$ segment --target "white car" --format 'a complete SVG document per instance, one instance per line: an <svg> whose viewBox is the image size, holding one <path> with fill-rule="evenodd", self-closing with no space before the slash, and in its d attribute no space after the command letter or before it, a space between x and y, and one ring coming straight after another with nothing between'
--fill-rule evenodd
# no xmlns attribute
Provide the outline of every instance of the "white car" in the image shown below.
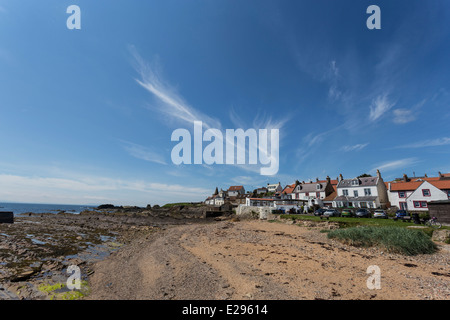
<svg viewBox="0 0 450 320"><path fill-rule="evenodd" d="M374 211L373 217L376 218L380 218L387 219L388 217L387 213L384 210L378 209Z"/></svg>

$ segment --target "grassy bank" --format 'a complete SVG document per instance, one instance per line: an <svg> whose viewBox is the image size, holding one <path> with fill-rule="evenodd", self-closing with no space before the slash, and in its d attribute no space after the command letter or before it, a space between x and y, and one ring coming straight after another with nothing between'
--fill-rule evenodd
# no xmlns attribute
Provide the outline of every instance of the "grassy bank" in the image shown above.
<svg viewBox="0 0 450 320"><path fill-rule="evenodd" d="M163 205L162 208L170 208L176 206L193 207L197 206L201 206L203 204L201 203L170 203Z"/></svg>
<svg viewBox="0 0 450 320"><path fill-rule="evenodd" d="M388 252L395 253L399 253L407 255L426 254L430 254L436 252L437 248L436 244L424 232L417 230L413 230L405 228L392 226L362 226L335 230L328 232L328 237L332 239L336 239L344 243L355 246L361 246L365 247L376 246L383 248Z"/></svg>
<svg viewBox="0 0 450 320"><path fill-rule="evenodd" d="M330 217L329 221L337 222L340 228L344 228L360 226L387 226L398 227L419 226L411 222L404 222L400 220L387 219L367 218L345 217ZM284 214L280 215L280 219L301 220L318 221L322 221L319 216L305 215L295 215ZM449 227L443 226L442 229L450 229ZM430 231L425 229L425 233L426 232Z"/></svg>
<svg viewBox="0 0 450 320"><path fill-rule="evenodd" d="M411 222L396 221L392 219L330 217L329 221L338 223L339 229L328 232L328 237L350 245L367 247L374 246L380 247L389 252L398 253L409 255L434 253L437 249L436 245L431 239L433 228L423 228L415 230L406 227L418 225ZM325 221L316 216L302 215L280 215L280 219L318 221Z"/></svg>

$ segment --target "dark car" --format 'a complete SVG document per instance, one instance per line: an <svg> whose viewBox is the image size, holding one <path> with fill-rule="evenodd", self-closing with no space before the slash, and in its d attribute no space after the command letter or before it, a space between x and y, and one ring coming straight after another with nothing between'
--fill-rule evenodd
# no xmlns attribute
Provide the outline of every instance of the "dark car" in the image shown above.
<svg viewBox="0 0 450 320"><path fill-rule="evenodd" d="M314 213L315 216L319 216L323 215L326 210L327 209L320 208L318 209L317 209Z"/></svg>
<svg viewBox="0 0 450 320"><path fill-rule="evenodd" d="M365 218L370 218L370 213L367 209L361 208L356 211L356 217Z"/></svg>
<svg viewBox="0 0 450 320"><path fill-rule="evenodd" d="M408 211L404 210L397 210L395 215L395 219L410 219L410 215Z"/></svg>

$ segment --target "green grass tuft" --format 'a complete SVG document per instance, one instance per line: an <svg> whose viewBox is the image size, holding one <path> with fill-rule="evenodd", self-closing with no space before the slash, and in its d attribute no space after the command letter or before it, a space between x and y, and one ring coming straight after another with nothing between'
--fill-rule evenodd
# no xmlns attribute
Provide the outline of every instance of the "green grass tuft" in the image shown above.
<svg viewBox="0 0 450 320"><path fill-rule="evenodd" d="M430 254L437 251L437 245L423 232L419 230L413 230L401 227L387 226L363 226L361 227L355 227L333 230L328 233L328 238L335 239L350 245L366 247L375 246L381 247L389 252L409 255L426 254Z"/></svg>

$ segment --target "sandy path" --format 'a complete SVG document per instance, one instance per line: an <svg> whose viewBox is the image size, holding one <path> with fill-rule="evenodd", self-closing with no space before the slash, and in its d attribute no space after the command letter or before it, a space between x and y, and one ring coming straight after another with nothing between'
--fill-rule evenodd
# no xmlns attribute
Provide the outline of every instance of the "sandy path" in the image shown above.
<svg viewBox="0 0 450 320"><path fill-rule="evenodd" d="M328 239L324 233L295 225L257 221L245 221L235 222L225 221L220 223L187 225L170 228L147 239L140 239L96 265L94 274L90 281L92 290L91 299L214 299L259 299L263 300L284 299L450 299L450 282L449 251L443 250L436 254L411 257L382 253L377 249L365 249L350 247ZM369 265L377 265L381 271L381 290L368 290L366 283L369 276L366 272Z"/></svg>

